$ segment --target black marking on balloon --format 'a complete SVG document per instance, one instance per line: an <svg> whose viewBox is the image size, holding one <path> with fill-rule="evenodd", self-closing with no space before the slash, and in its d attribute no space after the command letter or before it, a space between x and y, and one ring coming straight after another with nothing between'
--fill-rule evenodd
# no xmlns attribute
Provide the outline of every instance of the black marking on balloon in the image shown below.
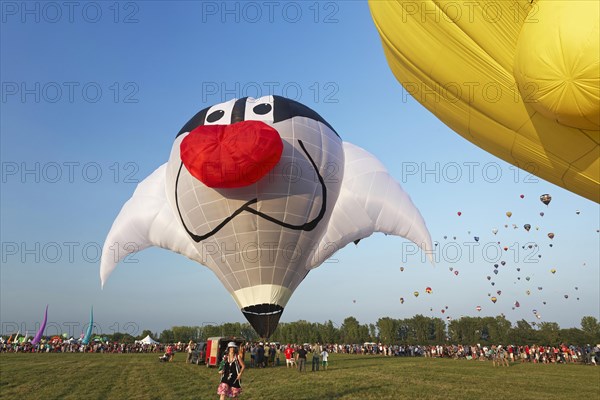
<svg viewBox="0 0 600 400"><path fill-rule="evenodd" d="M305 117L322 123L331 129L336 136L340 137L333 127L323 118L316 112L303 104L298 102L281 96L273 95L273 106L272 106L274 122L275 123L298 117ZM214 114L218 112L225 113L221 110L213 111L206 119L206 115L212 106L204 109L199 112L190 119L177 134L177 137L184 133L190 132L197 127L205 124L205 122L217 122L223 115L218 118ZM247 101L247 97L237 100L232 111L231 124L245 120L245 104ZM270 106L270 103L262 103L255 106L253 110L257 115L264 115L257 111L262 111L262 106ZM265 112L266 115L270 110Z"/></svg>
<svg viewBox="0 0 600 400"><path fill-rule="evenodd" d="M214 111L210 114L209 114L205 121L211 123L219 121L224 115L226 113L222 110L217 110L215 111Z"/></svg>
<svg viewBox="0 0 600 400"><path fill-rule="evenodd" d="M274 117L274 123L287 120L299 116L308 118L322 123L329 127L338 137L340 137L332 126L316 112L305 105L296 101L284 97L273 95L274 103L274 109L273 113Z"/></svg>
<svg viewBox="0 0 600 400"><path fill-rule="evenodd" d="M262 115L268 114L272 109L272 108L271 104L267 103L261 103L263 104L256 105L253 109L253 111L255 114Z"/></svg>
<svg viewBox="0 0 600 400"><path fill-rule="evenodd" d="M271 222L288 229L310 231L314 229L324 216L326 211L327 195L327 189L323 178L320 173L316 164L306 149L302 141L298 140L300 146L308 158L314 168L321 186L322 192L322 201L319 213L313 220L300 225L295 225L280 221L268 215L249 207L249 206L258 202L257 197L248 201L241 206L228 217L208 233L202 235L198 235L194 233L187 227L180 210L178 195L178 184L183 165L183 161L180 165L176 179L175 186L175 195L176 205L180 220L189 236L197 243L212 236L222 229L225 225L242 212L247 211Z"/></svg>
<svg viewBox="0 0 600 400"><path fill-rule="evenodd" d="M186 132L190 132L197 127L205 124L206 115L210 107L207 107L194 115L181 129L178 133L177 137Z"/></svg>
<svg viewBox="0 0 600 400"><path fill-rule="evenodd" d="M245 120L245 110L247 97L246 97L238 99L235 103L232 110L231 119L231 124L233 124L237 122L240 122Z"/></svg>

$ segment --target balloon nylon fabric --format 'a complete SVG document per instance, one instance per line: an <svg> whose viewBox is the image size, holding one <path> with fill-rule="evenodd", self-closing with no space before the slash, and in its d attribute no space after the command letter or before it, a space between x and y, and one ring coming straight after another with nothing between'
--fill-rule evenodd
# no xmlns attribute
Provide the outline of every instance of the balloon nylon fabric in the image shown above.
<svg viewBox="0 0 600 400"><path fill-rule="evenodd" d="M487 1L373 1L369 2L373 20L380 34L384 52L391 70L407 92L457 133L488 152L524 170L596 202L600 202L600 128L599 1Z"/></svg>

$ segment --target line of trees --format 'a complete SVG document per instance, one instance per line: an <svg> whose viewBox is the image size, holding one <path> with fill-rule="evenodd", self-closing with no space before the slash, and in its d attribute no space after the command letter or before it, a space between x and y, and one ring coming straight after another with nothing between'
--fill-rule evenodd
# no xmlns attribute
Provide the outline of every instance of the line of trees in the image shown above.
<svg viewBox="0 0 600 400"><path fill-rule="evenodd" d="M381 318L374 324L360 324L355 317L347 317L339 327L330 320L321 324L303 320L280 324L269 340L284 343L349 343L380 342L386 344L430 344L453 343L472 344L476 343L487 344L533 344L554 345L564 343L580 345L600 343L600 324L595 317L587 316L582 318L580 328L561 329L557 323L551 322L530 323L524 320L517 321L514 325L503 316L491 317L463 317L446 323L443 319L418 315L405 319ZM225 323L218 325L192 326L175 326L157 335L147 330L137 337L126 334L116 333L111 337L112 341L132 342L149 334L163 343L186 342L190 340L201 341L214 336L233 336L242 337L249 341L261 340L248 323Z"/></svg>

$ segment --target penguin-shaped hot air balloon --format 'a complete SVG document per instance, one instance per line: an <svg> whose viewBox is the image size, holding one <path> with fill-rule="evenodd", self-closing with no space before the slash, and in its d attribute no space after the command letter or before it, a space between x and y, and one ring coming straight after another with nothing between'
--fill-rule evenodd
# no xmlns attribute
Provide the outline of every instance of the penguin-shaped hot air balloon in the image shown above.
<svg viewBox="0 0 600 400"><path fill-rule="evenodd" d="M211 269L229 292L247 319L261 337L267 338L272 334L291 295L310 270L317 267L342 247L377 232L405 237L420 246L431 257L432 243L424 220L410 198L375 157L361 148L343 141L333 127L315 111L298 102L278 96L265 96L258 99L248 98L235 99L203 109L190 119L177 134L168 161L140 183L115 220L104 245L100 269L102 285L121 259L132 253L153 246L161 247L181 254Z"/></svg>

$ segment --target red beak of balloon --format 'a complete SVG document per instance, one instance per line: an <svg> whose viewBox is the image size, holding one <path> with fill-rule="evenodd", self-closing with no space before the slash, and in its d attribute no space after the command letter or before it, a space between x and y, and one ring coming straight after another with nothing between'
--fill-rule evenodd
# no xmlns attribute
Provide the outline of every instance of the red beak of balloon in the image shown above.
<svg viewBox="0 0 600 400"><path fill-rule="evenodd" d="M182 162L191 175L209 187L216 188L234 188L247 186L256 182L268 173L279 162L283 149L283 143L277 130L261 121L244 121L229 125L206 125L200 126L191 131L182 141L180 147L180 153Z"/></svg>

